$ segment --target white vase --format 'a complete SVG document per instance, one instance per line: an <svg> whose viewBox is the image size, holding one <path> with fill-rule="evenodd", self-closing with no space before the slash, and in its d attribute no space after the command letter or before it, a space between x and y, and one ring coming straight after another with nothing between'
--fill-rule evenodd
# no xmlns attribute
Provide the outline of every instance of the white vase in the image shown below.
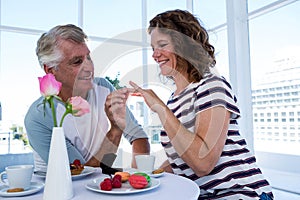
<svg viewBox="0 0 300 200"><path fill-rule="evenodd" d="M49 152L48 164L43 197L44 200L65 200L73 198L73 191L71 175L69 162L64 133L63 127L54 127L52 131L52 137Z"/></svg>

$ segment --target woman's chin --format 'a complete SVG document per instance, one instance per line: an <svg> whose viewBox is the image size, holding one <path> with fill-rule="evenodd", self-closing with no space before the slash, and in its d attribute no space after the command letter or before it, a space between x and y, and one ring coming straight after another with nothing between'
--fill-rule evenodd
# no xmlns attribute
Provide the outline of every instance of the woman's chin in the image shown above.
<svg viewBox="0 0 300 200"><path fill-rule="evenodd" d="M168 77L172 76L174 74L173 72L172 74L173 70L169 70L167 71L163 70L159 73L162 75Z"/></svg>

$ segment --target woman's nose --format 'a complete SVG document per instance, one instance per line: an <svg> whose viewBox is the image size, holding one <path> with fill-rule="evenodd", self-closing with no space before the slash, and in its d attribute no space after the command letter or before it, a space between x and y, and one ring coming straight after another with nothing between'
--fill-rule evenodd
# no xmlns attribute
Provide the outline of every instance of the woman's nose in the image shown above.
<svg viewBox="0 0 300 200"><path fill-rule="evenodd" d="M157 60L158 58L161 54L159 49L154 49L153 52L152 56L154 60Z"/></svg>

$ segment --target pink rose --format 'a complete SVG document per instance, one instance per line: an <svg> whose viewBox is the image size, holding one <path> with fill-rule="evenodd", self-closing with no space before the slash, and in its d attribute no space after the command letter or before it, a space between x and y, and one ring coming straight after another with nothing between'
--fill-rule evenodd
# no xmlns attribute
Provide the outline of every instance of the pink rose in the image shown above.
<svg viewBox="0 0 300 200"><path fill-rule="evenodd" d="M46 75L42 77L38 77L38 78L40 85L40 93L45 97L51 96L54 95L58 95L59 92L61 88L62 85L63 84L57 81L56 80L53 74L46 74Z"/></svg>
<svg viewBox="0 0 300 200"><path fill-rule="evenodd" d="M57 127L56 112L54 106L54 98L61 102L65 104L66 110L62 117L60 122L59 127L63 127L62 126L64 119L69 113L75 116L81 116L85 114L90 112L90 108L89 104L86 100L81 97L77 96L75 97L71 97L68 102L63 102L61 98L57 96L61 90L62 84L56 80L53 74L46 74L46 75L42 77L38 77L38 78L40 85L40 92L45 98L43 102L45 108L45 103L49 103L52 113L53 117L54 127Z"/></svg>
<svg viewBox="0 0 300 200"><path fill-rule="evenodd" d="M85 114L90 112L90 108L89 104L86 100L79 96L74 96L76 97L71 97L70 99L70 103L72 106L72 112L74 116L81 116Z"/></svg>

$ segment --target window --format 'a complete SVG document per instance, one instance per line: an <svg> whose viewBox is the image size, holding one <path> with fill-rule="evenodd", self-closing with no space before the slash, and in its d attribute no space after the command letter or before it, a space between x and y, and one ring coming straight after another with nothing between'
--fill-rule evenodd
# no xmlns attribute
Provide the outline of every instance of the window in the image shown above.
<svg viewBox="0 0 300 200"><path fill-rule="evenodd" d="M1 128L7 131L11 128L12 124L18 124L22 125L24 120L24 116L31 103L40 96L38 81L37 77L42 75L43 73L39 65L34 51L37 38L37 36L8 32L2 32L1 35L1 59L0 92L1 90L0 97L2 108L2 117L3 123ZM14 48L17 46L21 48ZM6 121L9 124L5 124Z"/></svg>
<svg viewBox="0 0 300 200"><path fill-rule="evenodd" d="M95 75L115 77L120 72L121 85L127 85L133 74L142 74L146 72L145 76L134 77L142 85L145 77L150 82L150 77L156 78L154 82L161 84L148 86L162 93L165 102L172 90L172 84L165 84L161 83L157 75L159 70L156 64L151 57L152 51L150 47L143 51L141 47L142 33L147 26L150 18L162 11L179 8L186 9L187 1L161 0L142 1L134 0L130 3L131 11L124 10L125 5L129 2L113 0L105 2L96 0L84 1L73 0L67 1L61 1L55 0L41 3L37 0L30 0L22 2L15 0L0 1L1 16L0 25L0 98L2 110L1 132L8 130L14 124L23 125L24 116L32 101L40 96L37 77L41 76L45 73L40 69L35 53L35 44L41 33L58 24L72 23L82 26L90 38L89 44L96 70ZM249 31L252 95L254 120L253 118L254 146L256 151L300 156L300 144L299 133L300 127L292 132L290 127L300 124L299 91L299 58L300 36L299 20L300 1L287 1L266 0L260 1L248 0L249 22ZM217 70L228 79L230 78L229 66L228 41L226 18L226 1L215 0L207 1L193 1L193 11L202 21L206 28L208 28L211 41L216 48ZM130 109L140 108L139 118L140 124L152 126L154 130L149 132L153 145L159 145L159 128L155 118L152 113L143 108L145 104L137 98L133 103L129 104ZM279 5L263 11L260 11L264 6L275 4ZM108 48L115 53L112 57L106 52ZM293 145L291 145L291 133L297 133L293 137ZM148 12L142 14L142 6ZM112 38L121 40L115 41L108 41ZM274 148L279 146L284 146L289 148ZM125 48L121 52L113 51ZM82 9L78 1L83 3ZM284 6L278 4L287 2ZM1 140L7 140L6 136Z"/></svg>
<svg viewBox="0 0 300 200"><path fill-rule="evenodd" d="M26 2L21 2L17 0L11 0L9 1L1 1L1 25L23 28L28 29L44 30L48 30L49 28L58 24L65 24L70 23L77 24L78 14L78 8L77 1L65 1L63 2L59 0L46 1L44 2L37 0L30 0ZM41 9L46 8L48 9Z"/></svg>
<svg viewBox="0 0 300 200"><path fill-rule="evenodd" d="M226 0L216 0L206 1L200 0L198 1L194 1L194 13L201 21L203 26L208 30L211 44L215 47L216 53L216 70L228 80L230 79L229 73L229 69L228 62L229 64L228 55L227 33L226 26L223 25L226 21ZM215 12L216 8L216 5L218 5L218 12ZM214 12L214 15L209 14Z"/></svg>
<svg viewBox="0 0 300 200"><path fill-rule="evenodd" d="M295 88L299 86L300 62L298 53L300 50L300 40L299 36L300 32L299 23L296 19L300 9L300 1L295 1L289 5L287 1L265 1L248 1L248 7L250 14L249 27L252 87L252 91L256 91L259 89L268 89L276 96L262 97L261 101L275 101L271 105L265 104L263 108L258 110L257 107L253 106L253 113L260 112L268 116L267 113L273 113L274 119L274 123L269 123L268 119L264 122L258 122L254 121L253 125L259 124L262 126L277 126L279 130L272 129L269 137L274 139L261 142L258 137L254 137L254 147L257 153L264 152L271 157L282 155L286 158L285 162L291 163L289 166L294 166L294 159L289 159L292 155L300 156L300 142L299 137L295 135L296 130L290 129L296 124L300 122L300 110L299 101L300 97L295 94L300 90ZM259 7L262 11L264 5L269 9L264 13L263 11L252 18L251 13ZM279 165L270 162L267 166L272 169L280 169ZM287 4L279 8L273 7L268 7L270 4L279 6L279 2ZM292 167L289 169L284 169L290 172L296 168ZM268 95L266 90L264 95Z"/></svg>
<svg viewBox="0 0 300 200"><path fill-rule="evenodd" d="M281 116L284 117L286 116L286 112L281 112Z"/></svg>
<svg viewBox="0 0 300 200"><path fill-rule="evenodd" d="M87 1L84 1L83 12L83 23L85 31L90 35L105 38L112 38L117 37L121 34L130 34L130 32L141 28L142 22L142 17L141 19L142 11L141 12L142 5L140 0L132 0L130 3L130 11L125 9L128 5L127 1L110 0L109 2L104 2L96 0L91 0ZM137 34L133 37L128 38L137 41L142 41L142 34Z"/></svg>

